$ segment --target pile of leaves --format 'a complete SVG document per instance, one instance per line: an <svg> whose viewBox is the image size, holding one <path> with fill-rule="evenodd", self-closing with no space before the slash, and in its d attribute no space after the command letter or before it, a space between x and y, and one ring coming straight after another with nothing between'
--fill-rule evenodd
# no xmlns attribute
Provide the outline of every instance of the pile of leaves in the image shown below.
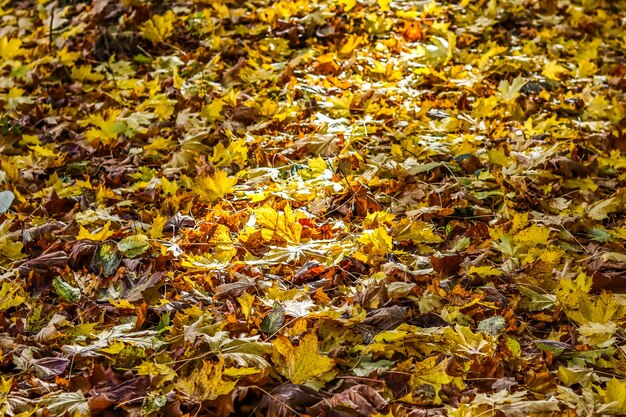
<svg viewBox="0 0 626 417"><path fill-rule="evenodd" d="M626 415L626 136L626 2L605 0L480 0L476 1L340 0L163 1L125 0L1 0L0 17L0 414L11 416L171 416L196 415L431 416Z"/></svg>

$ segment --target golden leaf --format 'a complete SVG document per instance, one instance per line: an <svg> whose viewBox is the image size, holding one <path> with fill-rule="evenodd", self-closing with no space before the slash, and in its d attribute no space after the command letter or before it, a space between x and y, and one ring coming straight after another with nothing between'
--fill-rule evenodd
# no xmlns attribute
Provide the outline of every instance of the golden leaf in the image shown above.
<svg viewBox="0 0 626 417"><path fill-rule="evenodd" d="M220 354L219 363L204 360L201 369L194 369L192 373L189 377L183 378L175 384L175 388L195 401L200 402L208 400L213 400L222 395L227 394L233 390L236 385L236 381L224 380L222 377L224 373L224 359Z"/></svg>
<svg viewBox="0 0 626 417"><path fill-rule="evenodd" d="M374 253L379 254L386 254L391 250L393 245L392 238L387 232L384 227L379 227L373 230L367 230L359 237L358 241L365 245L369 245L369 249L371 249Z"/></svg>
<svg viewBox="0 0 626 417"><path fill-rule="evenodd" d="M4 60L9 60L23 54L24 50L19 47L23 44L21 40L16 38L12 39L7 39L9 38L5 36L0 39L0 57Z"/></svg>
<svg viewBox="0 0 626 417"><path fill-rule="evenodd" d="M318 353L318 340L315 333L310 333L303 336L300 340L300 344L294 347L286 336L279 335L273 343L274 347L274 351L272 354L272 360L278 372L290 380L293 384L300 384L304 383L310 379L333 369L335 362L331 359Z"/></svg>
<svg viewBox="0 0 626 417"><path fill-rule="evenodd" d="M432 397L429 399L432 404L441 404L442 401L439 395L443 385L453 382L459 379L448 375L445 371L447 366L448 360L444 360L437 364L438 357L432 356L421 362L415 364L410 380L409 385L413 391L417 390L421 392L431 393ZM401 401L414 402L413 397L413 393L411 393L401 399ZM424 390L424 386L429 387Z"/></svg>
<svg viewBox="0 0 626 417"><path fill-rule="evenodd" d="M169 10L165 15L156 15L151 19L142 25L142 35L153 43L155 44L163 42L173 33L173 25L176 18L175 14Z"/></svg>
<svg viewBox="0 0 626 417"><path fill-rule="evenodd" d="M205 198L212 202L217 200L232 191L234 186L237 184L237 178L228 178L226 171L217 171L211 176L207 176L198 178L195 183L195 193Z"/></svg>
<svg viewBox="0 0 626 417"><path fill-rule="evenodd" d="M241 307L242 312L246 318L246 319L249 318L250 314L252 310L252 306L255 300L256 296L247 292L237 299L238 300Z"/></svg>
<svg viewBox="0 0 626 417"><path fill-rule="evenodd" d="M80 230L76 240L89 240L101 242L107 239L115 233L115 231L110 231L111 222L109 220L100 230L100 231L96 233L92 233L87 230L80 225Z"/></svg>
<svg viewBox="0 0 626 417"><path fill-rule="evenodd" d="M300 212L294 213L290 205L286 205L283 212L279 212L270 206L266 205L253 210L256 220L253 228L248 231L248 235L259 229L260 229L263 242L268 242L283 241L287 243L294 244L300 243L302 227L298 220L307 216ZM246 241L245 234L242 241ZM239 239L242 240L241 234Z"/></svg>

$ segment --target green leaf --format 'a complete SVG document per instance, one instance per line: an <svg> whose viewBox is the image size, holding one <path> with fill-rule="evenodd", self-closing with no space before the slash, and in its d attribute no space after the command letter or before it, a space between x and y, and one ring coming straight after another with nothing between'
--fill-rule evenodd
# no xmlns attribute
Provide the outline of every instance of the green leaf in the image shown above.
<svg viewBox="0 0 626 417"><path fill-rule="evenodd" d="M588 208L588 215L591 219L599 221L606 218L612 213L618 210L620 204L618 199L614 197L608 199L597 202L592 205Z"/></svg>
<svg viewBox="0 0 626 417"><path fill-rule="evenodd" d="M519 97L521 88L527 83L522 77L518 76L510 83L504 79L500 81L498 88L500 95L504 101L508 102L513 101L518 97Z"/></svg>
<svg viewBox="0 0 626 417"><path fill-rule="evenodd" d="M125 256L129 258L133 258L138 256L146 252L150 248L150 244L146 235L138 235L130 236L125 238L117 244L118 248Z"/></svg>
<svg viewBox="0 0 626 417"><path fill-rule="evenodd" d="M520 303L520 307L526 308L531 312L538 311L546 309L553 307L556 301L556 296L552 294L541 294L532 290L525 286L519 286L518 290L524 296Z"/></svg>
<svg viewBox="0 0 626 417"><path fill-rule="evenodd" d="M285 317L285 309L279 302L275 302L272 309L268 315L264 318L261 324L261 331L267 335L271 335L275 333L283 326Z"/></svg>
<svg viewBox="0 0 626 417"><path fill-rule="evenodd" d="M573 351L574 347L570 344L558 341L543 339L539 340L535 340L534 342L537 347L541 350L553 353L556 357L567 351Z"/></svg>
<svg viewBox="0 0 626 417"><path fill-rule="evenodd" d="M487 319L481 321L478 325L478 330L479 330L492 335L495 336L499 334L503 331L506 326L506 322L503 316L494 316Z"/></svg>
<svg viewBox="0 0 626 417"><path fill-rule="evenodd" d="M70 285L58 277L55 277L52 283L53 288L57 294L65 301L70 303L76 301L80 298L81 294L79 289Z"/></svg>
<svg viewBox="0 0 626 417"><path fill-rule="evenodd" d="M8 211L11 205L14 200L15 196L13 192L8 190L7 190L0 192L0 214L3 214Z"/></svg>
<svg viewBox="0 0 626 417"><path fill-rule="evenodd" d="M121 262L122 256L117 247L117 244L113 242L107 241L98 246L94 254L91 264L91 269L96 273L108 276L114 275Z"/></svg>

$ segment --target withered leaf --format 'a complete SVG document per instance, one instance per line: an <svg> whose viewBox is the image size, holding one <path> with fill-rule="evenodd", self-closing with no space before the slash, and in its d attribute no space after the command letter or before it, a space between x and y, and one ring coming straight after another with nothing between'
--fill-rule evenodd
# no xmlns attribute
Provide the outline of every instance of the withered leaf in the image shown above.
<svg viewBox="0 0 626 417"><path fill-rule="evenodd" d="M43 274L49 272L52 267L62 268L70 259L64 251L57 251L55 252L47 253L43 254L36 258L26 261L19 266L19 271L21 275L27 275L31 271L35 271Z"/></svg>

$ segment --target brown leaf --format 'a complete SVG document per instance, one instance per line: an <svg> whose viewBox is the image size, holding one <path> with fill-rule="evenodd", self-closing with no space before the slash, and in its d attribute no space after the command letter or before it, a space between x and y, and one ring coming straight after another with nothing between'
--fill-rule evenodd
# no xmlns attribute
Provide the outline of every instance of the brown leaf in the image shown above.
<svg viewBox="0 0 626 417"><path fill-rule="evenodd" d="M315 260L307 260L304 264L295 274L292 280L294 284L300 284L312 281L318 278L322 274L326 271L326 267L322 264Z"/></svg>
<svg viewBox="0 0 626 417"><path fill-rule="evenodd" d="M408 309L407 307L402 307L395 305L394 306L381 308L368 312L366 318L360 323L363 325L371 326L379 330L387 330L395 328L406 321Z"/></svg>
<svg viewBox="0 0 626 417"><path fill-rule="evenodd" d="M286 383L280 386L269 393L264 395L259 406L259 411L264 411L262 415L273 416L284 416L291 415L292 410L303 413L306 408L325 400L324 395L304 385Z"/></svg>
<svg viewBox="0 0 626 417"><path fill-rule="evenodd" d="M162 279L165 275L165 272L150 273L150 271L146 271L137 281L130 282L128 287L123 290L121 297L122 298L131 302L141 300L143 297L142 292L151 288L155 287Z"/></svg>
<svg viewBox="0 0 626 417"><path fill-rule="evenodd" d="M137 377L115 385L108 386L104 388L95 388L90 391L91 396L88 400L89 406L92 413L97 413L119 404L128 402L132 400L141 402L143 397L146 393L150 380L146 377Z"/></svg>
<svg viewBox="0 0 626 417"><path fill-rule="evenodd" d="M57 357L48 357L35 360L34 363L36 373L40 378L45 379L50 379L62 374L66 371L70 364L70 360L65 358Z"/></svg>
<svg viewBox="0 0 626 417"><path fill-rule="evenodd" d="M23 276L27 276L31 270L44 274L50 271L50 267L63 267L68 263L69 259L65 251L57 251L41 255L35 259L29 260L20 265L18 269L20 274Z"/></svg>
<svg viewBox="0 0 626 417"><path fill-rule="evenodd" d="M189 216L183 215L179 212L173 216L169 219L167 221L163 227L163 232L170 232L175 233L182 228L193 227L195 226L195 221Z"/></svg>
<svg viewBox="0 0 626 417"><path fill-rule="evenodd" d="M381 395L372 387L365 385L355 385L339 393L335 394L330 398L321 401L307 410L308 414L322 417L331 416L370 416L382 410L388 404Z"/></svg>
<svg viewBox="0 0 626 417"><path fill-rule="evenodd" d="M430 258L433 270L441 276L445 277L449 277L454 275L460 270L460 266L464 259L464 256L459 254L454 254L452 255L432 255Z"/></svg>

